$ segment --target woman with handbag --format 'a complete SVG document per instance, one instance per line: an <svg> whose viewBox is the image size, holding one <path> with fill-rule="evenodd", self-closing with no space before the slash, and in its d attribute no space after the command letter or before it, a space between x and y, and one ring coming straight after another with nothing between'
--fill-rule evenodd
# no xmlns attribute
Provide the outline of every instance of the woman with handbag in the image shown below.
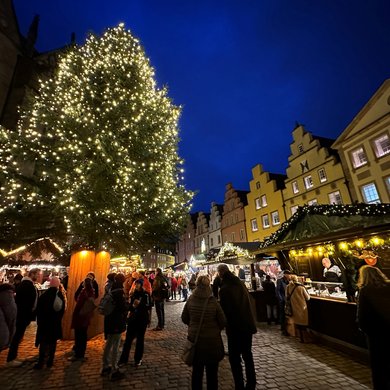
<svg viewBox="0 0 390 390"><path fill-rule="evenodd" d="M35 345L37 348L39 345L39 355L38 362L34 365L34 369L42 369L47 355L47 359L46 364L48 368L53 367L54 358L57 344L57 340L62 338L62 319L65 308L64 295L59 291L60 281L58 277L52 277L49 286L48 290L39 297L37 305L37 329Z"/></svg>
<svg viewBox="0 0 390 390"><path fill-rule="evenodd" d="M94 302L95 298L95 292L92 281L89 277L84 280L84 286L79 295L78 296L72 319L72 323L71 327L74 329L75 335L74 356L67 359L70 361L83 361L84 359L87 343L87 331L96 306Z"/></svg>
<svg viewBox="0 0 390 390"><path fill-rule="evenodd" d="M304 342L304 336L307 332L307 328L309 324L308 311L308 306L306 302L310 300L310 296L303 285L299 283L297 275L290 275L290 282L286 288L286 304L288 299L291 304L292 313L290 317L291 317L298 332L302 343ZM286 313L287 316L287 310Z"/></svg>
<svg viewBox="0 0 390 390"><path fill-rule="evenodd" d="M220 331L226 326L226 320L221 307L212 293L209 276L201 275L196 279L196 287L186 303L181 316L182 320L188 327L188 333L186 346L190 348L186 352L186 364L192 365L192 390L202 389L203 373L206 367L207 389L218 389L218 368L219 362L224 358L224 349ZM189 355L193 357L188 359Z"/></svg>

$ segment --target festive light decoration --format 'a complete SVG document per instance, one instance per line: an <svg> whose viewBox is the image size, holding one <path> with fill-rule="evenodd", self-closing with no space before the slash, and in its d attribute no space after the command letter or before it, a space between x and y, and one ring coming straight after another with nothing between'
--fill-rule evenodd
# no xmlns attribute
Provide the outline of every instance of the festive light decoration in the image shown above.
<svg viewBox="0 0 390 390"><path fill-rule="evenodd" d="M356 215L363 216L390 216L390 204L350 204L346 205L319 205L298 207L298 210L292 217L282 224L280 228L260 244L260 248L266 248L277 243L285 235L287 231L291 229L308 214L316 214L328 216L352 216ZM355 245L363 249L365 246L364 242L359 242L358 239Z"/></svg>
<svg viewBox="0 0 390 390"><path fill-rule="evenodd" d="M216 260L222 259L233 255L239 258L242 257L251 258L255 258L255 255L250 253L249 252L248 250L243 248L239 246L236 246L229 242L226 242L221 248L217 256L216 255Z"/></svg>
<svg viewBox="0 0 390 390"><path fill-rule="evenodd" d="M366 241L362 239L356 240L349 242L340 242L336 245L328 243L323 246L315 247L297 248L289 250L289 255L291 258L308 257L316 255L320 257L333 255L337 252L343 256L351 256L364 259L371 257L378 257L374 252L380 249L390 248L390 236L383 238L376 236Z"/></svg>
<svg viewBox="0 0 390 390"><path fill-rule="evenodd" d="M178 123L180 108L174 106L167 96L167 90L157 88L153 70L138 41L122 25L108 30L101 38L91 35L83 46L71 48L60 60L56 74L47 80L41 80L39 93L22 112L17 133L0 128L0 214L13 216L41 210L52 215L53 220L60 219L63 224L56 224L54 234L66 234L90 247L132 252L170 239L180 230L191 207L192 194L183 185L183 161L178 155ZM14 223L7 227L12 230Z"/></svg>

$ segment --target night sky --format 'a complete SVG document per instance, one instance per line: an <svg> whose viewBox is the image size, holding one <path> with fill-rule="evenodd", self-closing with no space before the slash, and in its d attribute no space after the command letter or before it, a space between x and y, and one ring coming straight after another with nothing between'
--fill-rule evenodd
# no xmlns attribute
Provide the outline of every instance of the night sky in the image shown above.
<svg viewBox="0 0 390 390"><path fill-rule="evenodd" d="M69 44L72 31L76 33L77 43L83 43L88 32L102 33L104 29L122 22L140 39L155 69L159 85L169 85L169 94L175 104L183 106L180 128L180 154L185 160L185 181L188 189L200 191L195 199L193 211L209 211L211 200L223 204L225 185L230 181L236 189L249 189L252 167L261 162L265 170L277 173L285 173L292 140L291 133L297 121L305 125L308 130L319 136L335 138L340 134L385 79L390 78L390 0L374 0L176 0L14 0L21 32L26 34L34 14L41 16L37 49L43 52Z"/></svg>

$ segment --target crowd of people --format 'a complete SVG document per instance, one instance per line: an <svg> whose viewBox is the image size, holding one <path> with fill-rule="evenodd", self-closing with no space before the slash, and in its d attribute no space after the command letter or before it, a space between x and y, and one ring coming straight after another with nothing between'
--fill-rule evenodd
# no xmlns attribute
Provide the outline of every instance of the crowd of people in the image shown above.
<svg viewBox="0 0 390 390"><path fill-rule="evenodd" d="M103 353L101 375L108 376L110 380L120 380L126 375L119 368L129 363L131 346L135 340L134 366L142 365L146 330L151 323L152 307L156 308L157 324L153 331L163 331L165 327L165 312L164 305L167 300L180 300L185 302L181 318L188 327L188 340L196 344L192 367L192 389L201 389L205 370L208 389L218 389L218 363L228 354L236 389L256 389L256 373L252 351L252 339L257 330L252 299L238 270L231 271L226 264L220 264L214 275L194 273L188 281L186 275L164 274L158 267L155 272L135 271L126 276L120 273L109 273L101 295L93 272L89 272L77 288L74 297L75 303L71 324L75 337L74 346L68 357L69 362L84 361L88 339L88 328L96 310L104 317L104 330L105 344ZM36 321L37 325L35 344L38 349L38 360L33 369L53 366L57 343L62 337L62 319L68 305L67 286L67 274L61 279L53 274L48 282L48 287L42 294L36 287L41 282L42 272L38 269L32 269L24 276L15 275L12 283L0 283L0 351L7 350L7 365L14 368L23 364L18 359L18 348L31 321ZM360 327L367 337L371 363L374 389L390 389L389 372L389 359L382 359L390 348L387 332L390 326L390 281L377 267L365 265L359 269L357 319ZM268 323L280 323L282 335L287 335L287 315L290 317L303 343L309 326L308 305L309 295L297 276L289 270L284 270L276 281L269 275L263 275L262 287L266 298ZM228 351L224 350L221 334L226 329ZM125 337L122 349L120 340L125 332Z"/></svg>

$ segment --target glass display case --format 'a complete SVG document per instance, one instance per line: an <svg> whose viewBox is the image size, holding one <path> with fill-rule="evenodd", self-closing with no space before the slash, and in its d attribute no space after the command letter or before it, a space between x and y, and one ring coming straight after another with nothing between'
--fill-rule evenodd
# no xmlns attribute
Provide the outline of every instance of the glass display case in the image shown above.
<svg viewBox="0 0 390 390"><path fill-rule="evenodd" d="M307 290L310 295L324 298L328 298L335 299L343 301L347 301L347 297L346 293L343 288L343 283L332 282L314 281L309 280L311 279L307 279L304 283Z"/></svg>

